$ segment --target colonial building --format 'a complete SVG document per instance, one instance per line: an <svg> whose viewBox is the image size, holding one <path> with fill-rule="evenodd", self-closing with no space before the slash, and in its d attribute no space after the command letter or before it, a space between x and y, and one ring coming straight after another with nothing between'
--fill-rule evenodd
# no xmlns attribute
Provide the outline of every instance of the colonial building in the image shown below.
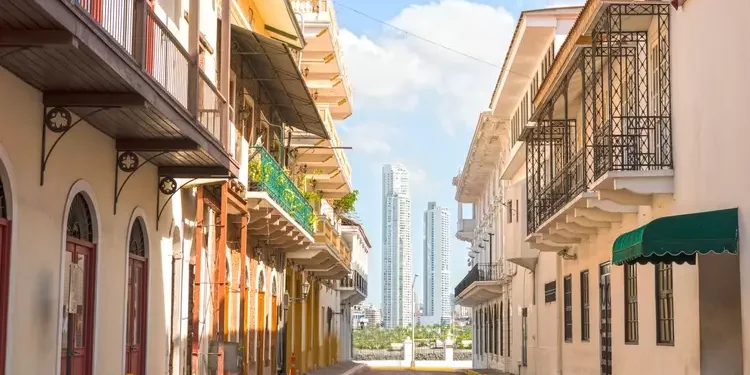
<svg viewBox="0 0 750 375"><path fill-rule="evenodd" d="M496 206L489 211L499 218L501 258L518 265L511 273L504 264L477 264L455 291L460 303L475 305L475 365L524 374L573 373L703 374L743 372L743 338L748 335L742 324L743 289L739 237L748 230L741 219L746 204L729 166L744 155L742 146L726 147L742 130L734 129L738 114L725 109L737 100L737 96L696 101L700 91L736 92L748 74L731 63L740 59L731 51L721 63L714 63L719 46L695 49L695 40L717 37L737 16L723 16L717 4L697 1L628 1L588 0L573 23L549 35L548 42L525 44L526 30L543 22L530 15L572 11L551 9L523 13L489 110L482 115L463 173L456 179L460 202L472 203L477 214L475 231L459 231L460 238L481 239L481 221L491 194L480 190L496 185ZM522 53L541 44L546 50L526 59ZM497 160L477 160L489 146ZM727 124L728 130L707 130L716 123ZM470 184L480 170L485 171L481 182ZM498 308L484 304L499 296ZM490 255L479 249L478 257L484 262ZM725 148L716 151L715 144L725 144Z"/></svg>
<svg viewBox="0 0 750 375"><path fill-rule="evenodd" d="M82 2L55 0L19 0L0 4L0 110L9 117L0 123L0 300L0 374L141 374L276 373L290 362L289 348L304 347L309 354L297 352L312 368L337 362L340 303L335 281L351 274L351 250L338 233L338 214L354 208L348 163L333 164L327 176L311 177L295 134L304 134L345 162L344 154L331 145L337 140L336 128L319 106L320 96L304 81L308 73L299 66L307 40L289 2L280 0L251 3L237 0L170 2L97 0ZM345 173L346 188L315 187L311 179L339 185L336 175Z"/></svg>

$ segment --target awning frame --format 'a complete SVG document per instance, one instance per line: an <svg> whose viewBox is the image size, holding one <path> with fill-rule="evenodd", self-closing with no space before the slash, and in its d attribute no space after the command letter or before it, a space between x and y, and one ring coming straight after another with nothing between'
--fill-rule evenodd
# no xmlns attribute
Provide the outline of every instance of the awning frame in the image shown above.
<svg viewBox="0 0 750 375"><path fill-rule="evenodd" d="M738 208L718 210L671 216L661 217L617 237L612 246L612 261L614 265L632 264L665 263L682 263L695 264L697 254L724 253L737 254L739 249L739 241Z"/></svg>
<svg viewBox="0 0 750 375"><path fill-rule="evenodd" d="M288 125L325 139L330 138L314 100L292 56L289 46L278 40L266 37L254 32L232 24L233 39L236 38L233 49L232 54L240 56L242 67L247 66L257 82L268 94L268 100L276 109L284 121ZM258 55L263 55L262 61L269 66L274 76L260 75L257 68ZM274 63L270 56L278 56L285 55L288 60L288 65L293 68L293 72L278 67L278 63ZM301 87L299 94L290 92L285 82L298 82ZM285 52L271 52L266 48L266 44L275 44ZM273 98L279 95L289 98L290 104L282 104ZM309 107L308 114L301 112L301 106ZM256 58L247 58L242 56L252 56ZM244 51L236 51L237 47ZM250 79L243 76L242 79ZM275 86L274 82L279 82Z"/></svg>

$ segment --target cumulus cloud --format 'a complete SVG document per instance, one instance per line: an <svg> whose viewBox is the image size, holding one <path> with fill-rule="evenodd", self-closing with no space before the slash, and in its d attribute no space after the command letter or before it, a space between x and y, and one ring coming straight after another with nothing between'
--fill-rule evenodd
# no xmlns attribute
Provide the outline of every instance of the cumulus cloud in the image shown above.
<svg viewBox="0 0 750 375"><path fill-rule="evenodd" d="M458 125L467 129L474 125L478 112L486 108L504 56L515 26L515 18L505 8L475 3L465 0L443 0L422 5L411 5L387 22L409 33L385 27L380 35L373 36L357 35L347 30L341 30L340 40L345 52L351 80L357 96L358 108L380 108L407 111L413 110L425 101L430 102L443 130L452 135ZM459 52L453 52L420 39L413 34ZM494 66L461 55L461 53L477 58Z"/></svg>
<svg viewBox="0 0 750 375"><path fill-rule="evenodd" d="M395 137L400 135L401 131L396 127L383 123L370 122L347 126L338 126L342 131L342 137L346 145L352 147L355 151L370 154L381 155L390 153L392 149L392 143Z"/></svg>

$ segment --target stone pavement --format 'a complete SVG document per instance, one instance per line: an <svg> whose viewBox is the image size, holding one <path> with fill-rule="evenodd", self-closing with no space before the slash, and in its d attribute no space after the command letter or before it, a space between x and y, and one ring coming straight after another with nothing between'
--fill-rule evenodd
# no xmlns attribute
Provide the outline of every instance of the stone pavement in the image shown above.
<svg viewBox="0 0 750 375"><path fill-rule="evenodd" d="M365 370L367 367L363 364L359 364L352 362L340 362L328 367L327 367L310 372L306 373L306 375L354 375L359 373Z"/></svg>

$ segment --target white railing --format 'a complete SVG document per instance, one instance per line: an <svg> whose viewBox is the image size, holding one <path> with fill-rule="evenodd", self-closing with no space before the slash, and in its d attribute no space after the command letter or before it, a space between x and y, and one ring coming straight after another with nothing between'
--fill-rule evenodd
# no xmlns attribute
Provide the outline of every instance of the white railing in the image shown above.
<svg viewBox="0 0 750 375"><path fill-rule="evenodd" d="M133 49L133 31L135 10L134 5L134 0L68 0L77 5L85 11L111 35L127 52L132 53Z"/></svg>
<svg viewBox="0 0 750 375"><path fill-rule="evenodd" d="M339 33L336 16L332 1L328 0L292 0L293 10L301 14L305 23L309 22L316 23L329 23L329 31L332 36L333 51L337 58L336 59L341 77L346 93L347 99L353 104L352 88L347 71L344 54L339 44Z"/></svg>

